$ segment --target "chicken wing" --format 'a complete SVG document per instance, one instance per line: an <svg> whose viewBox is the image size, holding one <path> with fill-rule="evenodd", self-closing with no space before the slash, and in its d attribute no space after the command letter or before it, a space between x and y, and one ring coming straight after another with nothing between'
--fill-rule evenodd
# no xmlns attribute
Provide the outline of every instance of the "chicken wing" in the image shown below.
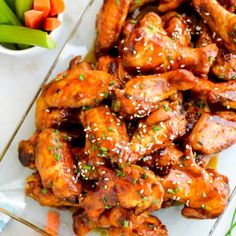
<svg viewBox="0 0 236 236"><path fill-rule="evenodd" d="M100 217L99 221L95 223L88 220L87 215L83 212L78 212L73 215L73 226L75 233L79 236L83 236L94 228L98 227L103 228L109 228L109 236L119 236L123 235L128 236L167 236L168 234L165 226L154 216L150 215L146 212L145 212L138 216L131 214L133 213L125 209L118 207L112 209L108 210Z"/></svg>
<svg viewBox="0 0 236 236"><path fill-rule="evenodd" d="M193 0L193 3L196 10L207 23L210 26L211 30L221 36L222 39L224 40L225 46L229 51L235 53L236 51L236 15L232 13L231 13L225 9L215 0Z"/></svg>
<svg viewBox="0 0 236 236"><path fill-rule="evenodd" d="M185 117L179 110L178 105L176 110L171 110L168 106L168 111L165 111L168 115L167 114L163 116L163 111L158 110L153 112L149 117L145 119L140 121L138 128L134 134L131 140L130 145L130 149L132 152L132 156L128 159L132 162L136 162L139 158L149 154L155 151L163 148L166 146L170 145L173 140L185 134L186 128L187 123Z"/></svg>
<svg viewBox="0 0 236 236"><path fill-rule="evenodd" d="M33 174L27 178L26 183L25 190L26 196L27 196L39 202L42 206L55 207L62 207L69 206L78 207L78 204L70 202L71 201L65 201L57 199L50 188L44 188L41 182L41 181L40 177L38 173L35 173Z"/></svg>
<svg viewBox="0 0 236 236"><path fill-rule="evenodd" d="M129 38L125 42L123 50L123 62L125 67L130 70L137 70L143 72L165 72L171 70L175 70L179 68L186 68L198 74L208 74L211 64L211 60L214 60L218 52L218 49L214 43L210 45L202 48L197 48L181 47L170 38L167 35L167 34L162 27L162 22L160 17L154 13L150 12L144 16L144 18L136 25Z"/></svg>
<svg viewBox="0 0 236 236"><path fill-rule="evenodd" d="M99 104L104 98L106 98L116 85L116 79L109 74L101 71L92 70L88 70L72 69L66 78L58 81L53 81L45 87L42 93L42 96L46 105L49 107L66 108L78 108L91 106Z"/></svg>
<svg viewBox="0 0 236 236"><path fill-rule="evenodd" d="M149 3L155 2L155 0L131 0L131 2L129 8L129 12L133 13L131 12L133 12L137 9Z"/></svg>
<svg viewBox="0 0 236 236"><path fill-rule="evenodd" d="M109 49L114 46L119 38L123 25L128 14L130 0L104 0L104 2L102 8L97 16L96 27L97 31L97 35L95 45L95 52L98 54L105 51L105 52Z"/></svg>
<svg viewBox="0 0 236 236"><path fill-rule="evenodd" d="M158 11L162 12L166 12L174 10L179 7L179 6L185 2L190 1L188 0L160 0L158 8Z"/></svg>
<svg viewBox="0 0 236 236"><path fill-rule="evenodd" d="M77 198L81 191L81 186L79 182L75 178L74 169L75 171L75 164L71 154L70 147L64 134L58 130L48 129L44 129L38 136L36 143L36 166L42 180L42 183L45 188L52 188L53 193L58 199L63 200L67 200L76 201Z"/></svg>
<svg viewBox="0 0 236 236"><path fill-rule="evenodd" d="M123 90L116 89L115 92L116 98L113 104L113 110L120 113L123 116L127 116L142 117L148 114L152 111L158 108L159 103L175 93L179 90L183 91L190 89L196 85L197 79L192 73L186 70L177 70L161 74L145 76L138 76L127 82Z"/></svg>
<svg viewBox="0 0 236 236"><path fill-rule="evenodd" d="M208 80L204 79L199 79L198 83L197 84L192 90L195 94L201 98L206 99L211 103L220 103L228 109L230 108L235 109L236 109L236 81L231 81L223 83L214 83Z"/></svg>
<svg viewBox="0 0 236 236"><path fill-rule="evenodd" d="M191 35L190 30L188 27L188 25L185 20L183 16L180 15L176 12L172 11L167 13L161 18L163 23L164 23L163 27L165 30L168 36L179 45L185 47L190 47L191 45Z"/></svg>
<svg viewBox="0 0 236 236"><path fill-rule="evenodd" d="M130 166L126 166L122 169L116 169L113 171L105 167L100 167L98 171L99 171L99 182L95 191L89 193L82 199L80 203L80 207L84 209L89 218L92 222L96 222L99 218L102 213L106 210L118 206L128 209L133 209L136 216L146 210L152 211L160 209L162 203L162 199L164 194L163 189L159 182L159 178L154 175L152 171L146 170L138 166L132 165Z"/></svg>
<svg viewBox="0 0 236 236"><path fill-rule="evenodd" d="M224 8L233 13L235 12L236 8L236 0L218 0L218 1Z"/></svg>
<svg viewBox="0 0 236 236"><path fill-rule="evenodd" d="M217 153L230 146L236 142L236 114L233 112L220 112L215 114L205 113L203 114L193 129L188 139L188 143L192 146L194 150L199 151L202 153L209 154Z"/></svg>
<svg viewBox="0 0 236 236"><path fill-rule="evenodd" d="M190 146L187 146L185 155L176 166L172 168L167 176L163 178L162 184L165 190L165 200L175 200L185 204L185 207L182 212L185 217L194 218L198 218L202 219L207 218L215 218L222 214L226 206L227 206L230 192L227 177L219 174L213 170L206 170L199 166L195 163L194 158Z"/></svg>
<svg viewBox="0 0 236 236"><path fill-rule="evenodd" d="M35 148L37 137L37 133L34 133L30 139L28 140L23 140L19 143L18 150L18 158L21 163L24 167L29 167L27 168L35 169Z"/></svg>
<svg viewBox="0 0 236 236"><path fill-rule="evenodd" d="M125 123L120 119L113 113L112 113L108 107L104 106L99 106L83 112L82 111L81 118L82 123L85 128L87 138L86 142L85 153L87 153L89 157L87 158L92 159L97 156L115 163L126 163L129 149L128 148L129 137L127 133Z"/></svg>

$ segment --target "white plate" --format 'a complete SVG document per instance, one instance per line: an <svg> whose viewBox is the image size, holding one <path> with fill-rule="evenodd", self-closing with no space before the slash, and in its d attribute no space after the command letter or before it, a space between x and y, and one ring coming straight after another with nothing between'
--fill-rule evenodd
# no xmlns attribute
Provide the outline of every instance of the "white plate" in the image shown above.
<svg viewBox="0 0 236 236"><path fill-rule="evenodd" d="M28 198L24 198L24 191L23 187L27 176L31 173L31 171L22 167L17 158L17 149L19 141L23 139L28 139L34 131L34 105L33 105L23 121L22 125L16 134L2 161L0 163L0 171L1 175L0 182L0 194L4 194L4 199L10 203L14 197L20 207L14 209L17 215L31 222L41 228L45 228L48 208L42 207L36 202ZM74 56L79 55L85 56L89 52L93 45L95 37L95 21L96 15L100 8L103 1L101 0L93 0L81 20L76 30L61 53L58 60L49 76L48 81L55 77L59 73L67 68L69 62ZM163 209L155 213L167 227L170 236L200 236L214 235L213 227L216 221L217 220L189 220L181 216L180 211L181 207L172 207L167 209ZM218 169L219 172L228 176L230 181L231 189L232 191L236 185L236 173L235 168L236 164L236 160L235 156L236 152L236 146L234 146L220 154ZM73 235L72 224L72 218L70 212L66 211L59 211L61 216L60 235L66 236ZM11 222L0 235L4 236L15 235L21 236L26 235L28 236L37 234L23 227L22 226L19 232L19 226L17 223ZM220 229L216 224L217 235L225 235L225 228ZM100 235L97 233L93 233L89 235ZM230 221L229 215L227 220Z"/></svg>

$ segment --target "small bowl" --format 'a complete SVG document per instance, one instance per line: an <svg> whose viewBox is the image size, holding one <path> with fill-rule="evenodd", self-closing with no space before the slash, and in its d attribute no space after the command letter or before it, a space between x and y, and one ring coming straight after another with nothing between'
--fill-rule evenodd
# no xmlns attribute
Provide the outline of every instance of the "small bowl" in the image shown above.
<svg viewBox="0 0 236 236"><path fill-rule="evenodd" d="M49 50L48 49L41 47L37 46L33 46L33 47L27 49L19 50L10 49L5 47L0 44L0 53L17 56L27 55L31 54L30 55L38 53L41 51L45 50ZM54 30L49 34L56 42L59 36L61 31L62 25L60 26ZM58 19L62 22L63 22L63 13L62 13L58 15Z"/></svg>

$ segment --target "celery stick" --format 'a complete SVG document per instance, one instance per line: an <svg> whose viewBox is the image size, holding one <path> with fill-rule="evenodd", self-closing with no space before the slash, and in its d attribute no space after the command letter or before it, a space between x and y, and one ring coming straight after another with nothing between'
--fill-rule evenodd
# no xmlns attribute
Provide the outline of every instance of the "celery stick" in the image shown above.
<svg viewBox="0 0 236 236"><path fill-rule="evenodd" d="M5 1L9 7L10 7L12 11L15 11L15 0L5 0Z"/></svg>
<svg viewBox="0 0 236 236"><path fill-rule="evenodd" d="M32 9L33 4L33 0L15 0L15 7L16 13L19 19L23 22L24 22L24 12L26 12L28 10Z"/></svg>
<svg viewBox="0 0 236 236"><path fill-rule="evenodd" d="M56 47L56 43L46 32L39 30L32 29L20 26L4 25L0 25L0 42L5 43L9 43L24 44L34 46L38 46L46 48L52 49Z"/></svg>
<svg viewBox="0 0 236 236"><path fill-rule="evenodd" d="M5 21L4 23L8 22L7 23L9 24L14 25L22 25L20 21L13 12L8 6L4 0L0 0L0 14L2 19L6 19L3 21Z"/></svg>

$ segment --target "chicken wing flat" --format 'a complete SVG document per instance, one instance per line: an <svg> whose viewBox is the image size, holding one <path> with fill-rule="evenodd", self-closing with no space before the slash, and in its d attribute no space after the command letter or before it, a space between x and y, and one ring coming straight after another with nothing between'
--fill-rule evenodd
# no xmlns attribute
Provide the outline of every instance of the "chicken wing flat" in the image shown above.
<svg viewBox="0 0 236 236"><path fill-rule="evenodd" d="M27 196L37 201L43 206L55 207L78 206L78 204L70 202L71 201L63 201L56 198L51 189L52 188L44 188L41 182L41 181L40 177L38 173L35 173L33 174L27 178L26 183L25 191Z"/></svg>
<svg viewBox="0 0 236 236"><path fill-rule="evenodd" d="M95 44L95 52L98 54L103 51L106 51L115 45L118 39L122 29L123 25L128 14L130 0L121 0L117 1L113 0L104 0L104 2L101 10L97 17L96 26L97 32L97 36Z"/></svg>
<svg viewBox="0 0 236 236"><path fill-rule="evenodd" d="M190 89L195 86L198 79L194 77L192 73L186 70L177 70L161 74L145 76L138 76L127 82L123 90L115 89L116 100L113 104L114 111L118 112L123 116L127 116L142 117L148 114L152 111L158 108L159 103L174 94L179 90L183 91Z"/></svg>
<svg viewBox="0 0 236 236"><path fill-rule="evenodd" d="M168 36L179 45L185 47L190 47L191 45L191 35L190 30L183 16L180 15L176 12L172 11L167 13L161 18L163 23L164 23L163 27L165 30Z"/></svg>
<svg viewBox="0 0 236 236"><path fill-rule="evenodd" d="M219 216L224 210L228 203L229 196L230 192L227 177L219 174L213 170L206 170L201 167L195 163L193 155L191 149L187 149L185 155L176 166L172 168L167 176L163 178L162 184L165 190L165 195L164 199L167 200L171 199L185 204L185 207L182 212L184 216L191 218L198 218L202 219L207 218L215 218Z"/></svg>
<svg viewBox="0 0 236 236"><path fill-rule="evenodd" d="M45 188L52 188L53 193L58 199L63 200L67 200L75 201L80 193L81 189L80 183L76 181L74 174L75 167L71 152L70 151L70 147L66 140L66 136L58 130L50 129L44 129L38 136L36 143L36 166L42 180L42 183Z"/></svg>
<svg viewBox="0 0 236 236"><path fill-rule="evenodd" d="M120 119L113 113L112 113L108 107L104 106L99 106L101 107L96 107L89 110L85 111L81 114L81 120L86 132L87 140L85 149L85 153L89 154L89 159L93 159L97 156L111 161L111 163L124 163L127 161L127 157L129 137L127 133L125 123Z"/></svg>
<svg viewBox="0 0 236 236"><path fill-rule="evenodd" d="M164 225L156 217L149 214L145 212L138 216L132 214L131 212L119 207L114 208L104 212L97 223L92 222L88 221L87 216L84 212L78 212L73 215L73 224L74 230L78 236L83 236L94 228L98 227L108 229L109 227L109 236L119 236L123 235L128 236L167 236L168 233Z"/></svg>
<svg viewBox="0 0 236 236"><path fill-rule="evenodd" d="M109 94L116 84L116 79L109 74L101 71L92 70L88 71L87 69L86 71L75 69L71 70L67 77L61 80L57 81L53 81L43 89L42 96L44 101L48 107L67 108L79 108L85 106L91 106L96 105L109 95Z"/></svg>
<svg viewBox="0 0 236 236"><path fill-rule="evenodd" d="M220 112L215 114L205 113L203 114L195 126L188 138L188 142L193 148L193 149L202 153L209 154L217 153L230 146L236 142L236 114L233 112Z"/></svg>
<svg viewBox="0 0 236 236"><path fill-rule="evenodd" d="M136 25L129 38L125 42L123 50L123 62L125 67L130 70L137 70L143 72L165 72L171 70L175 70L179 68L186 68L196 73L203 74L208 74L211 64L211 60L214 60L218 52L218 49L214 43L210 45L202 48L197 48L181 47L169 37L168 38L166 31L162 27L162 22L160 17L154 13L151 12L146 14L142 20Z"/></svg>
<svg viewBox="0 0 236 236"><path fill-rule="evenodd" d="M89 218L92 222L97 221L100 216L105 210L118 206L128 209L134 209L135 214L139 214L146 210L152 211L155 210L160 209L164 192L162 187L159 182L159 178L154 175L153 172L144 169L138 166L131 165L133 166L127 166L123 169L117 169L114 171L104 167L99 167L99 181L98 186L96 190L88 194L82 199L80 203L80 207L84 209Z"/></svg>
<svg viewBox="0 0 236 236"><path fill-rule="evenodd" d="M228 108L236 109L236 81L231 81L223 83L214 83L208 80L204 79L199 79L199 81L195 87L191 89L196 95L200 97L205 98L211 103L220 103L224 106Z"/></svg>
<svg viewBox="0 0 236 236"><path fill-rule="evenodd" d="M130 161L133 162L137 161L139 158L149 154L155 151L163 148L166 146L170 145L173 140L185 134L186 128L187 123L184 115L179 112L181 111L175 110L169 111L169 117L160 115L160 114L164 114L158 110L152 113L149 117L141 121L140 122L137 130L134 134L131 140L130 145L130 149L133 155L130 157Z"/></svg>
<svg viewBox="0 0 236 236"><path fill-rule="evenodd" d="M193 0L193 3L196 10L207 23L213 32L217 33L224 40L225 46L229 51L235 53L236 51L236 26L235 28L236 22L236 15L228 11L223 7L215 0Z"/></svg>
<svg viewBox="0 0 236 236"><path fill-rule="evenodd" d="M185 2L190 1L188 0L160 0L158 8L158 11L162 12L166 12L174 10L179 7L179 6Z"/></svg>

